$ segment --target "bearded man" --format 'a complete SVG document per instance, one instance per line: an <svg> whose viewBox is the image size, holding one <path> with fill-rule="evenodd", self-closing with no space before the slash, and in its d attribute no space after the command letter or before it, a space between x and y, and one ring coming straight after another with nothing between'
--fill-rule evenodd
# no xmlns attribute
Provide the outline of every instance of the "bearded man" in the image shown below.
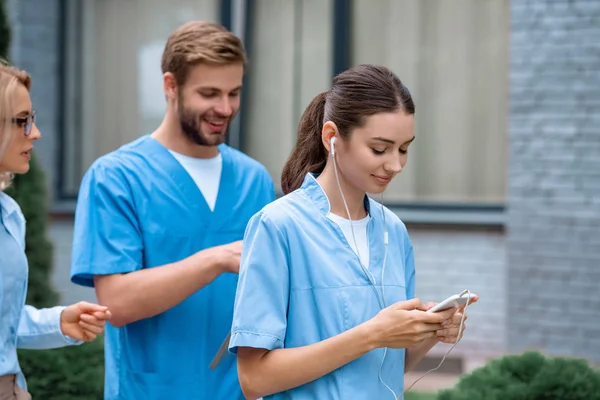
<svg viewBox="0 0 600 400"><path fill-rule="evenodd" d="M228 356L211 369L211 361L230 332L244 230L250 218L275 198L274 184L263 165L225 144L228 128L239 109L246 55L239 38L218 24L196 21L179 26L169 37L162 56L163 85L167 106L163 121L156 130L96 160L83 177L77 204L70 279L75 283L95 288L99 303L109 307L113 316L106 328L105 353L105 399L242 399L234 356Z"/></svg>

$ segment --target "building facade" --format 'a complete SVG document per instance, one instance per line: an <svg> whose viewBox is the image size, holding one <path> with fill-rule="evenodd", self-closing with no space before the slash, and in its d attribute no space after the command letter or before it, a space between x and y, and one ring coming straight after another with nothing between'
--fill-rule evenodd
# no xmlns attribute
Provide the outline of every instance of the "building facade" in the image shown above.
<svg viewBox="0 0 600 400"><path fill-rule="evenodd" d="M33 74L32 96L43 138L35 148L49 178L53 215L51 234L56 247L54 282L66 301L93 297L93 292L70 283L68 277L74 206L81 177L94 159L154 129L160 122L165 106L161 88L160 55L168 34L178 25L193 18L221 22L243 38L251 61L245 77L242 109L231 130L230 143L263 163L278 183L283 165L295 141L296 126L302 112L314 96L329 88L333 75L358 63L376 63L391 66L411 91L417 104L416 136L407 167L386 192L384 202L406 222L414 244L417 267L417 296L425 301L439 301L466 288L479 294L482 300L470 310L466 338L451 352L449 367L467 370L501 354L535 348L554 354L585 357L600 365L600 289L600 89L600 2L592 0L452 0L283 0L175 0L168 2L156 0L8 0L13 32L11 61ZM442 357L450 346L438 345L430 355Z"/></svg>

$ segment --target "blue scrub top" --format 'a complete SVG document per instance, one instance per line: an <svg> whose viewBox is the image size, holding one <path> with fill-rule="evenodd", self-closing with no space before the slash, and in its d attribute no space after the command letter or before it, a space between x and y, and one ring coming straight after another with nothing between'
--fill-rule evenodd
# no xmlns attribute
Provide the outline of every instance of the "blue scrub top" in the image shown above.
<svg viewBox="0 0 600 400"><path fill-rule="evenodd" d="M235 353L238 347L251 347L272 350L282 348L295 348L315 343L344 332L372 318L381 310L380 302L360 265L358 257L348 243L340 227L327 217L330 207L327 197L313 175L308 173L301 188L273 202L252 218L245 235L239 281L235 304L230 351ZM265 399L345 399L385 399L393 397L377 377L384 349L376 349L319 379L289 391L265 397ZM386 305L414 297L415 275L413 249L404 225L394 213L384 207L389 243L384 280ZM365 205L371 217L367 228L370 252L369 269L376 279L376 289L381 297L381 275L384 252L383 216L380 204L366 197ZM388 350L382 370L382 378L398 395L403 391L405 349Z"/></svg>
<svg viewBox="0 0 600 400"><path fill-rule="evenodd" d="M223 162L219 190L214 212L209 207L196 184L186 171L161 143L147 135L97 160L86 174L81 185L76 212L71 275L72 282L93 287L93 275L126 273L180 261L201 250L242 239L248 220L275 197L272 180L264 167L244 154L225 145L219 147ZM116 328L107 323L105 338L105 399L159 400L198 399L243 399L238 381L235 357L226 357L214 371L208 368L231 327L234 299L238 276L226 273L173 308L159 315Z"/></svg>

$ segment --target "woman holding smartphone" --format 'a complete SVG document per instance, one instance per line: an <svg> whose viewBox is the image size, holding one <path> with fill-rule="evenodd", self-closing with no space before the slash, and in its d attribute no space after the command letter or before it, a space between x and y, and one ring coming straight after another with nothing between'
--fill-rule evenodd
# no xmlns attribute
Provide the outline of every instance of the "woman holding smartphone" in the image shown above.
<svg viewBox="0 0 600 400"><path fill-rule="evenodd" d="M415 276L413 248L405 226L394 213L368 197L366 193L381 194L406 164L409 148L414 139L414 105L410 92L393 72L382 66L360 65L335 76L331 90L318 95L305 110L299 125L297 143L283 170L282 187L286 195L268 205L249 222L245 237L229 349L238 356L238 374L245 396L249 399L391 399L402 393L404 376L438 342L455 343L463 310L454 308L437 313L425 313L431 307L414 298Z"/></svg>

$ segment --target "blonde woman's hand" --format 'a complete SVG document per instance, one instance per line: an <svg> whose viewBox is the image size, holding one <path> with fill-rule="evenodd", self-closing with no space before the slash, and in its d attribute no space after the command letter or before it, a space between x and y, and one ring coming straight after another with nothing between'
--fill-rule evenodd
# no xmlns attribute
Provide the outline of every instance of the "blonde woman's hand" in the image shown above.
<svg viewBox="0 0 600 400"><path fill-rule="evenodd" d="M107 307L83 301L66 307L62 312L60 319L60 327L63 334L73 339L88 342L95 340L97 336L103 334L106 322L112 316Z"/></svg>

